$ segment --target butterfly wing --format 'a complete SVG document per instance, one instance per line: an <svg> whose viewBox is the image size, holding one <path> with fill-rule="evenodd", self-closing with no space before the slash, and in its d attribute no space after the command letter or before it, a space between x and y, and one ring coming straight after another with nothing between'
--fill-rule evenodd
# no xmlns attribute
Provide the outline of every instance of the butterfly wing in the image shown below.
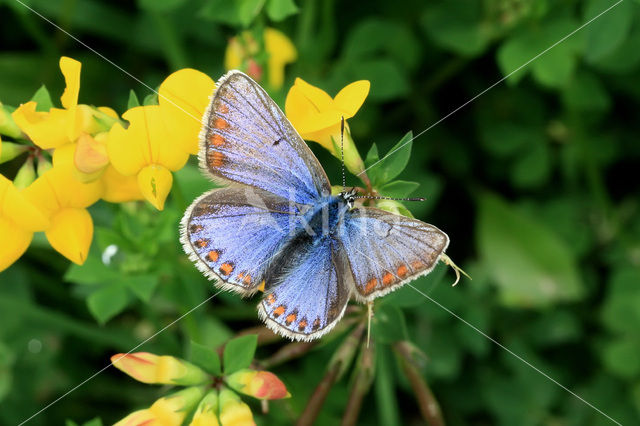
<svg viewBox="0 0 640 426"><path fill-rule="evenodd" d="M328 236L314 238L301 233L281 251L276 262L270 269L266 277L265 297L258 306L259 315L273 331L292 339L308 341L319 337L330 331L343 315L353 288L352 277L340 242Z"/></svg>
<svg viewBox="0 0 640 426"><path fill-rule="evenodd" d="M327 176L312 152L294 129L282 111L260 86L244 73L237 71L231 71L220 79L203 119L203 127L200 137L200 166L215 178L251 185L301 204L312 204L319 196L330 194L330 186Z"/></svg>
<svg viewBox="0 0 640 426"><path fill-rule="evenodd" d="M210 279L217 279L220 287L246 294L256 291L263 279L272 257L286 241L290 230L299 211L296 205L273 194L255 188L235 186L226 188L215 189L204 194L193 202L186 212L181 223L181 241L186 252L199 269Z"/></svg>
<svg viewBox="0 0 640 426"><path fill-rule="evenodd" d="M363 302L370 301L398 288L404 284L430 272L434 267L449 244L449 237L438 228L424 222L373 208L364 207L351 209L347 214L341 224L340 233L341 241L348 258L355 285L355 298Z"/></svg>

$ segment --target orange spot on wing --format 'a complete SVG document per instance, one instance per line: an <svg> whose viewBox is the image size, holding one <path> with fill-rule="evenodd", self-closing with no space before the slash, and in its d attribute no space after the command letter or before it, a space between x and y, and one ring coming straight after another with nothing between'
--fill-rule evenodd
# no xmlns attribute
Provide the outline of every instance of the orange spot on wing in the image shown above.
<svg viewBox="0 0 640 426"><path fill-rule="evenodd" d="M298 327L299 331L303 331L306 327L308 325L308 321L307 323L306 319L302 319L299 323Z"/></svg>
<svg viewBox="0 0 640 426"><path fill-rule="evenodd" d="M272 305L276 300L274 295L273 294L269 294L266 299L267 303L270 305Z"/></svg>
<svg viewBox="0 0 640 426"><path fill-rule="evenodd" d="M224 104L221 103L218 107L217 110L219 113L226 114L229 112L228 106Z"/></svg>
<svg viewBox="0 0 640 426"><path fill-rule="evenodd" d="M408 270L407 266L403 264L404 265L400 265L397 269L397 273L399 277L403 278L407 275L408 271Z"/></svg>
<svg viewBox="0 0 640 426"><path fill-rule="evenodd" d="M382 282L384 286L388 286L389 285L394 281L394 277L390 272L386 272L383 276L382 278Z"/></svg>
<svg viewBox="0 0 640 426"><path fill-rule="evenodd" d="M425 264L422 261L418 260L417 261L413 261L411 264L411 266L414 270L418 270L424 268Z"/></svg>
<svg viewBox="0 0 640 426"><path fill-rule="evenodd" d="M228 276L233 270L233 265L230 263L224 263L220 266L220 270L223 275Z"/></svg>
<svg viewBox="0 0 640 426"><path fill-rule="evenodd" d="M218 260L219 256L219 252L215 250L211 250L207 255L207 257L211 262L215 262Z"/></svg>
<svg viewBox="0 0 640 426"><path fill-rule="evenodd" d="M285 312L285 307L284 305L280 305L280 306L276 308L273 312L273 314L275 317L279 317L281 315Z"/></svg>
<svg viewBox="0 0 640 426"><path fill-rule="evenodd" d="M224 154L220 153L222 152L215 151L211 153L210 154L210 160L209 162L212 167L219 167L222 165L225 158Z"/></svg>
<svg viewBox="0 0 640 426"><path fill-rule="evenodd" d="M194 225L196 224L192 225L191 224L190 229L189 227L191 233L195 233L200 231L204 228L203 227L202 225Z"/></svg>
<svg viewBox="0 0 640 426"><path fill-rule="evenodd" d="M228 127L228 122L221 118L216 118L214 122L214 127L218 129L224 129Z"/></svg>
<svg viewBox="0 0 640 426"><path fill-rule="evenodd" d="M366 284L365 289L365 293L369 293L373 291L377 285L378 281L376 278L371 278Z"/></svg>
<svg viewBox="0 0 640 426"><path fill-rule="evenodd" d="M320 319L318 318L317 317L313 324L313 328L314 332L316 330L320 327L321 323Z"/></svg>
<svg viewBox="0 0 640 426"><path fill-rule="evenodd" d="M285 319L286 324L288 325L292 323L296 319L297 315L296 313L292 313L288 315L287 316Z"/></svg>
<svg viewBox="0 0 640 426"><path fill-rule="evenodd" d="M251 276L248 274L246 274L242 280L245 285L250 285L251 283Z"/></svg>
<svg viewBox="0 0 640 426"><path fill-rule="evenodd" d="M204 239L199 239L194 242L194 243L197 247L202 248L206 247L208 244L208 240Z"/></svg>
<svg viewBox="0 0 640 426"><path fill-rule="evenodd" d="M221 136L218 134L214 134L209 139L211 144L217 147L219 147L223 145L225 141L225 139Z"/></svg>

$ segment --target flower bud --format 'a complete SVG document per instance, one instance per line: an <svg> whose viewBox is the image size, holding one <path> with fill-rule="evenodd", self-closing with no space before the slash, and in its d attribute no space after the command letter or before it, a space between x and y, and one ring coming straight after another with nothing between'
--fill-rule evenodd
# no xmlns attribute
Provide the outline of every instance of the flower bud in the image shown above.
<svg viewBox="0 0 640 426"><path fill-rule="evenodd" d="M198 406L190 424L190 426L219 426L219 421L217 416L218 410L218 392L215 388L207 393Z"/></svg>
<svg viewBox="0 0 640 426"><path fill-rule="evenodd" d="M157 384L197 385L205 382L209 376L202 370L198 367L186 361L170 356L159 356L154 354L142 352L127 354L117 354L111 357L112 364L117 368L139 381L144 383Z"/></svg>
<svg viewBox="0 0 640 426"><path fill-rule="evenodd" d="M248 405L241 400L238 395L231 390L224 388L220 391L219 401L220 405L220 422L222 426L254 426L255 424L252 413Z"/></svg>
<svg viewBox="0 0 640 426"><path fill-rule="evenodd" d="M239 392L259 399L278 399L287 398L291 396L288 392L283 382L273 373L265 371L255 371L247 369L243 369L232 374L227 377L227 383L230 387Z"/></svg>
<svg viewBox="0 0 640 426"><path fill-rule="evenodd" d="M36 174L32 157L29 157L18 171L13 181L14 185L17 189L23 189L30 185L36 178Z"/></svg>

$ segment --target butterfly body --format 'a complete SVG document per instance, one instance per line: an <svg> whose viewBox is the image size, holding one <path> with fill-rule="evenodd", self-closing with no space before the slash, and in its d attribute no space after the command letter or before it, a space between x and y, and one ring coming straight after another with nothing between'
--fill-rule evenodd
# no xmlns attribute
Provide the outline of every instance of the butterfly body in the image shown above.
<svg viewBox="0 0 640 426"><path fill-rule="evenodd" d="M350 299L368 302L400 287L405 283L431 271L447 248L449 240L446 234L435 227L420 221L369 207L354 207L355 193L349 190L334 196L326 174L315 157L278 107L257 83L241 72L232 71L220 80L203 119L200 156L202 170L217 181L227 183L229 187L214 189L196 199L186 212L181 223L181 241L189 256L206 276L217 281L218 286L249 296L263 288L265 296L258 306L258 313L272 330L293 339L312 340L330 331L342 316Z"/></svg>

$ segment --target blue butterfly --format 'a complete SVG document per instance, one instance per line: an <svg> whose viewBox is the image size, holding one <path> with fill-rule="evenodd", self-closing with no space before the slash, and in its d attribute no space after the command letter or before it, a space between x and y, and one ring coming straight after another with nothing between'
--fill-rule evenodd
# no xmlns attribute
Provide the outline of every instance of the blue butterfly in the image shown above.
<svg viewBox="0 0 640 426"><path fill-rule="evenodd" d="M355 207L356 192L352 190L332 195L328 177L311 151L276 104L258 84L242 72L232 71L221 78L204 115L199 158L201 167L214 181L225 183L226 187L214 189L197 198L186 211L181 223L181 241L187 254L207 277L216 280L219 287L248 296L261 289L266 294L258 306L259 315L273 331L296 340L312 340L329 332L341 318L351 297L361 302L369 302L432 270L448 246L449 237L436 227L417 220L369 207Z"/></svg>

